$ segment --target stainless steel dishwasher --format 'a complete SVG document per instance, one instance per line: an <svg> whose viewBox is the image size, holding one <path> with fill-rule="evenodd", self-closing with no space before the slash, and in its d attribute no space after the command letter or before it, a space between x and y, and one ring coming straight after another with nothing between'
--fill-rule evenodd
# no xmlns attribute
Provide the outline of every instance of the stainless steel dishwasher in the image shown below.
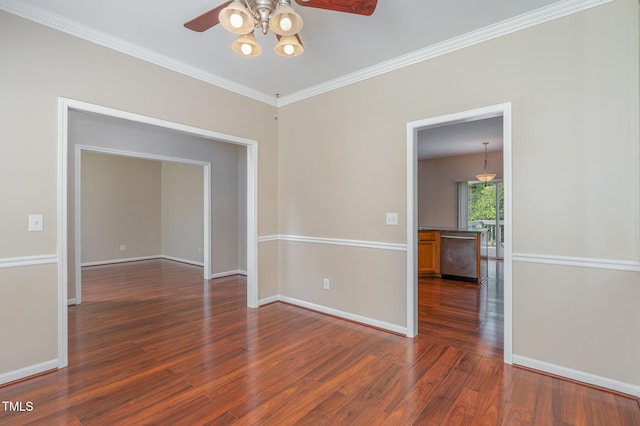
<svg viewBox="0 0 640 426"><path fill-rule="evenodd" d="M475 233L446 231L441 232L441 243L440 247L441 253L441 273L443 278L462 278L478 282L478 268L477 261L478 257L477 248L477 237Z"/></svg>

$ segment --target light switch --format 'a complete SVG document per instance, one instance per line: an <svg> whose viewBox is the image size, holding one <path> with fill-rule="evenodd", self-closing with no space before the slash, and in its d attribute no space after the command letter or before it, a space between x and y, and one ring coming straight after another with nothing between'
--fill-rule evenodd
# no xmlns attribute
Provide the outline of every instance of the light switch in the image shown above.
<svg viewBox="0 0 640 426"><path fill-rule="evenodd" d="M393 212L389 212L387 213L386 214L386 224L389 225L398 225L398 213Z"/></svg>
<svg viewBox="0 0 640 426"><path fill-rule="evenodd" d="M39 231L43 231L43 215L41 214L31 214L27 217L29 217L29 226L28 228L29 232Z"/></svg>

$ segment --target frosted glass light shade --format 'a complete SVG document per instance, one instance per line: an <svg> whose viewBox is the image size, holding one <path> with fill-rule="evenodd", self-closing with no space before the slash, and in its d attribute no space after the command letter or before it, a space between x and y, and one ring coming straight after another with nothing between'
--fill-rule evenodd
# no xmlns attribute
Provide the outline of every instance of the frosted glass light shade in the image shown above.
<svg viewBox="0 0 640 426"><path fill-rule="evenodd" d="M304 52L304 47L299 41L296 35L290 36L284 36L280 38L274 49L275 53L281 56L289 57L298 56Z"/></svg>
<svg viewBox="0 0 640 426"><path fill-rule="evenodd" d="M492 180L496 177L496 174L483 173L485 174L476 175L476 178L480 181L486 183Z"/></svg>
<svg viewBox="0 0 640 426"><path fill-rule="evenodd" d="M252 57L260 56L262 54L262 50L260 46L257 42L252 32L248 34L240 35L232 44L232 49L237 53L243 56Z"/></svg>
<svg viewBox="0 0 640 426"><path fill-rule="evenodd" d="M250 13L240 1L236 0L229 4L228 6L221 10L218 16L220 24L228 31L235 34L247 34L252 32L254 28L254 20Z"/></svg>
<svg viewBox="0 0 640 426"><path fill-rule="evenodd" d="M269 28L276 34L282 36L289 36L297 34L303 28L303 20L301 16L295 12L295 10L290 6L286 4L280 4L274 12L269 20Z"/></svg>

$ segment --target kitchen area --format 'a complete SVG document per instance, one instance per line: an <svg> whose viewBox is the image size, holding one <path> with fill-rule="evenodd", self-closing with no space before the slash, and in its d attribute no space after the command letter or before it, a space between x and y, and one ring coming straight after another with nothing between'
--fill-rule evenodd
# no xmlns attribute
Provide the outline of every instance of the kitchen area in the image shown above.
<svg viewBox="0 0 640 426"><path fill-rule="evenodd" d="M487 242L488 228L458 228L436 227L420 227L418 231L418 275L425 275L438 276L442 278L472 282L480 284L488 280L488 251Z"/></svg>
<svg viewBox="0 0 640 426"><path fill-rule="evenodd" d="M502 149L502 116L427 129L419 132L418 155L418 249L417 260L419 277L429 276L481 284L487 281L489 268L488 264L489 258L498 259L502 258L503 224L501 208L503 154ZM486 173L488 182L482 182Z"/></svg>

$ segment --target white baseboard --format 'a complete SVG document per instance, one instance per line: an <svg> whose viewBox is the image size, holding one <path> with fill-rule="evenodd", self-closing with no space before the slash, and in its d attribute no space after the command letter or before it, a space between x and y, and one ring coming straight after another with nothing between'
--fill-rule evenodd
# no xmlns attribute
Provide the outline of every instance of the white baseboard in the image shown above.
<svg viewBox="0 0 640 426"><path fill-rule="evenodd" d="M157 259L163 257L160 255L153 256L144 256L128 258L115 259L96 261L89 262L85 262L81 263L81 267L105 265L120 263L140 261L147 260Z"/></svg>
<svg viewBox="0 0 640 426"><path fill-rule="evenodd" d="M77 303L76 298L72 298L67 300L67 305L69 306L78 304Z"/></svg>
<svg viewBox="0 0 640 426"><path fill-rule="evenodd" d="M22 379L42 373L46 371L58 369L58 359L52 360L29 366L5 373L0 374L0 385Z"/></svg>
<svg viewBox="0 0 640 426"><path fill-rule="evenodd" d="M233 271L228 271L217 273L211 274L211 279L213 279L225 277L235 275L242 275L246 276L248 272L241 270L231 270Z"/></svg>
<svg viewBox="0 0 640 426"><path fill-rule="evenodd" d="M609 389L636 397L640 397L640 386L627 383L581 371L572 369L514 354L513 357L513 364L518 365L540 371L600 387Z"/></svg>
<svg viewBox="0 0 640 426"><path fill-rule="evenodd" d="M280 297L278 296L272 296L262 299L260 299L258 303L258 306L261 306L273 303L280 301Z"/></svg>
<svg viewBox="0 0 640 426"><path fill-rule="evenodd" d="M170 260L202 267L205 266L203 262L196 261L189 259L180 258L171 256L163 255L153 255L149 256L143 256L128 258L114 259L97 261L89 262L84 262L80 265L83 267L88 266L95 266L113 264L140 261L158 259L163 259Z"/></svg>
<svg viewBox="0 0 640 426"><path fill-rule="evenodd" d="M272 299L312 310L360 323L403 335L407 335L407 328L393 324L358 315L346 312L320 305L284 296L277 296L267 299L262 299L260 305L265 300L277 301Z"/></svg>
<svg viewBox="0 0 640 426"><path fill-rule="evenodd" d="M182 263L190 264L192 265L204 267L204 263L199 261L195 261L190 259L185 259L171 256L163 255L159 255L158 258L175 261Z"/></svg>

